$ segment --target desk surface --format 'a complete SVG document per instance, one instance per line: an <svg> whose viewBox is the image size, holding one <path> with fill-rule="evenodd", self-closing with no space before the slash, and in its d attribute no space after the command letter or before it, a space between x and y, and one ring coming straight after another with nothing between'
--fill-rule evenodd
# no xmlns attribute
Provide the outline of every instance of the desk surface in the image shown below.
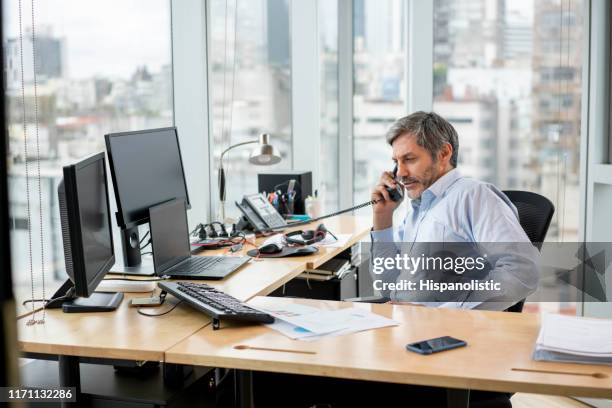
<svg viewBox="0 0 612 408"><path fill-rule="evenodd" d="M531 357L539 329L539 315L497 312L438 309L404 305L381 305L355 304L357 306L394 319L401 323L399 326L368 331L345 336L326 338L311 342L292 340L262 325L249 327L227 326L215 331L208 326L171 348L166 354L167 362L256 370L413 384L497 391L507 391L611 398L612 394L612 367L587 365L535 362ZM446 335L456 337L467 341L468 347L426 356L406 351L404 347L408 343ZM264 306L270 302L297 302L329 309L349 307L354 304L342 302L326 302L298 299L258 297L252 300L252 304ZM600 372L609 375L605 379L568 375L533 373L511 371L513 367L579 372ZM235 350L236 345L244 345L286 349L316 351L316 355L254 350Z"/></svg>
<svg viewBox="0 0 612 408"><path fill-rule="evenodd" d="M347 243L341 248L319 247L319 251L315 254L307 256L273 259L261 259L252 261L248 267L231 275L222 281L211 281L207 283L243 301L250 299L256 296L265 296L297 276L306 269L316 268L361 240L367 235L371 227L371 219L366 217L338 216L325 221L326 227L335 234L353 234ZM226 249L211 251L203 251L198 255L221 254L228 253ZM317 224L298 227L304 229L311 229L316 228ZM236 254L243 255L251 248L246 247ZM259 246L267 238L258 238L257 243Z"/></svg>
<svg viewBox="0 0 612 408"><path fill-rule="evenodd" d="M26 326L27 316L18 320L18 342L21 351L40 353L139 360L163 361L166 350L209 324L210 320L203 314L183 304L167 315L156 317L148 317L137 314L136 309L129 307L129 300L133 297L142 297L146 295L142 294L126 294L125 298L117 311L105 313L80 313L68 314L56 309L47 311L46 323L42 325ZM221 281L204 281L243 301L258 295L268 294L304 271L308 262L323 262L346 248L324 248L312 257L269 259L252 262ZM326 224L333 232L346 233L354 233L347 247L366 235L370 227L370 220L362 217L343 216L328 220ZM146 313L158 313L163 309L149 308Z"/></svg>
<svg viewBox="0 0 612 408"><path fill-rule="evenodd" d="M183 303L167 315L156 317L149 317L138 314L135 308L129 307L129 300L134 297L142 297L142 294L126 294L117 311L104 313L63 313L61 309L47 310L46 324L27 326L28 316L17 320L19 345L21 351L41 353L136 360L163 361L165 351L173 345L210 323L209 319L203 313L198 313ZM145 313L160 313L162 309L150 308ZM163 310L167 310L168 306L164 305Z"/></svg>
<svg viewBox="0 0 612 408"><path fill-rule="evenodd" d="M319 251L314 255L298 257L284 258L283 259L303 263L307 269L316 268L361 240L369 233L372 225L371 217L344 215L330 218L326 220L288 229L287 231L291 231L300 229L305 230L311 230L316 228L320 223L324 223L327 229L335 234L353 234L348 242L341 248L323 247L319 247ZM212 250L206 250L198 253L198 255L214 255L227 253L227 249ZM258 246L262 244L268 237L262 237L255 240ZM246 247L237 253L243 255L253 247Z"/></svg>

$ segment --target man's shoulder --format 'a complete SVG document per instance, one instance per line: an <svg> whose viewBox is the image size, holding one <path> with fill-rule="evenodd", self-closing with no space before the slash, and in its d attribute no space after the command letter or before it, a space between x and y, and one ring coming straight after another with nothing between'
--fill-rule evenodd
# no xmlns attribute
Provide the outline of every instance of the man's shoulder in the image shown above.
<svg viewBox="0 0 612 408"><path fill-rule="evenodd" d="M496 195L502 192L494 184L469 177L463 177L457 181L456 194L463 196L472 196L480 194L494 194Z"/></svg>
<svg viewBox="0 0 612 408"><path fill-rule="evenodd" d="M479 180L469 177L462 177L457 183L457 188L452 192L454 196L454 200L461 201L466 203L476 201L482 204L483 201L491 202L495 202L499 204L504 204L510 207L514 212L514 207L508 198L498 187L491 183Z"/></svg>

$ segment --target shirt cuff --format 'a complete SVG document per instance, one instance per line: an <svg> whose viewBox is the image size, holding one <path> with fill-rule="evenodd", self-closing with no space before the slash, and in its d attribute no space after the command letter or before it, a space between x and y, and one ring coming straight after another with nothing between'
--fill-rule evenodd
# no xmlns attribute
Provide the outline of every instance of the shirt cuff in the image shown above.
<svg viewBox="0 0 612 408"><path fill-rule="evenodd" d="M393 232L393 227L391 227L381 230L371 230L371 234L370 232L372 242L392 242L394 241Z"/></svg>

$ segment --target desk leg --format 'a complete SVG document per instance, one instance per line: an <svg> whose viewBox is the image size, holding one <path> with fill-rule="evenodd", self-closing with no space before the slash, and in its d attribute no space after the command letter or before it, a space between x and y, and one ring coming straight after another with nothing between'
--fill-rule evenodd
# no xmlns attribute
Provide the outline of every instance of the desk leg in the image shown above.
<svg viewBox="0 0 612 408"><path fill-rule="evenodd" d="M253 399L253 391L252 372L247 370L235 370L235 392L236 402L235 406L239 408L254 408Z"/></svg>
<svg viewBox="0 0 612 408"><path fill-rule="evenodd" d="M447 408L469 408L469 401L470 389L457 389L447 388Z"/></svg>
<svg viewBox="0 0 612 408"><path fill-rule="evenodd" d="M62 402L61 404L62 408L67 407L77 407L81 402L80 374L79 357L75 356L58 355L59 375L59 385L62 387L75 387L75 392L76 402Z"/></svg>

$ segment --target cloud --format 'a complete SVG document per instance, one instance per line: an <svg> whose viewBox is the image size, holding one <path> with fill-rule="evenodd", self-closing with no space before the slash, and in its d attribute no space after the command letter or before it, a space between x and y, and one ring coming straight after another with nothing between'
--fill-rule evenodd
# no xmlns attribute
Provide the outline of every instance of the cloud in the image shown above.
<svg viewBox="0 0 612 408"><path fill-rule="evenodd" d="M73 78L84 78L96 75L128 77L138 65L147 65L154 70L171 61L170 0L103 0L89 1L67 0L47 0L34 2L36 27L50 26L55 36L65 38L67 50L67 61L69 76ZM4 13L5 37L17 37L19 33L18 2L6 2ZM24 30L31 25L31 2L24 1L22 13Z"/></svg>

